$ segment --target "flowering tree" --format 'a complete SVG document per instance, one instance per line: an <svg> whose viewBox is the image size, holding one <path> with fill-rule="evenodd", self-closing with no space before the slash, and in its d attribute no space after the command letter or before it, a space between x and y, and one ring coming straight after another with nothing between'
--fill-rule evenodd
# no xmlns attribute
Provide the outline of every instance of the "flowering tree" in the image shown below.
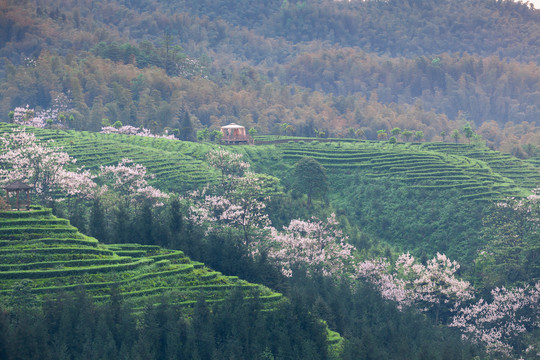
<svg viewBox="0 0 540 360"><path fill-rule="evenodd" d="M16 124L42 128L46 127L50 123L55 123L59 125L64 125L65 116L64 113L69 112L71 100L67 95L61 93L56 95L52 101L52 104L50 108L37 111L27 105L24 107L16 107L10 116L14 124Z"/></svg>
<svg viewBox="0 0 540 360"><path fill-rule="evenodd" d="M143 199L148 199L156 202L154 205L162 205L161 200L169 198L169 195L149 185L147 179L153 177L147 174L147 169L142 165L133 163L133 161L128 159L124 159L117 165L100 167L101 172L99 176L105 183L109 185L115 190L117 194L127 202L135 203Z"/></svg>
<svg viewBox="0 0 540 360"><path fill-rule="evenodd" d="M450 326L458 328L463 332L464 336L476 342L485 343L488 352L510 358L517 351L519 356L524 356L536 359L540 356L540 349L538 341L528 347L524 351L520 351L522 338L520 336L528 332L540 329L540 309L539 305L540 295L540 281L533 287L517 288L510 290L503 287L492 290L492 301L488 302L483 299L468 307L460 309L454 317Z"/></svg>
<svg viewBox="0 0 540 360"><path fill-rule="evenodd" d="M473 295L472 287L469 282L457 279L455 275L460 266L456 261L452 261L443 254L437 253L436 257L428 261L426 265L418 264L414 264L414 258L408 253L400 256L396 262L396 267L395 271L406 281L406 289L411 290L412 302L425 311L434 310L436 322L438 322L440 313L443 306L449 309L459 306L461 302L472 299Z"/></svg>
<svg viewBox="0 0 540 360"><path fill-rule="evenodd" d="M112 126L108 126L102 127L100 132L106 134L111 134L116 133L121 134L141 136L146 137L158 138L173 139L177 138L173 135L158 135L152 134L151 130L141 127L135 127L128 125L117 127Z"/></svg>
<svg viewBox="0 0 540 360"><path fill-rule="evenodd" d="M66 195L88 198L92 197L97 187L93 181L90 173L82 169L71 171L67 167L73 167L76 161L60 149L39 142L34 134L27 133L23 130L3 135L0 139L1 154L0 159L0 183L5 184L15 181L23 181L29 183L37 194L44 200L52 200L54 193L61 192Z"/></svg>
<svg viewBox="0 0 540 360"><path fill-rule="evenodd" d="M262 233L270 225L270 221L265 211L266 207L265 200L266 191L264 187L264 179L269 176L260 176L249 172L246 176L237 179L236 186L222 194L218 195L208 194L209 188L205 189L201 192L195 192L190 195L194 202L191 208L191 218L194 222L207 228L206 233L214 231L221 231L233 228L239 229L242 233L243 237L243 241L246 246L250 246L252 238Z"/></svg>
<svg viewBox="0 0 540 360"><path fill-rule="evenodd" d="M368 260L356 263L355 268L356 275L360 278L362 278L377 288L384 299L395 301L400 310L407 306L411 306L413 302L413 297L411 293L411 289L406 287L407 284L405 280L401 279L395 274L391 272L391 264L385 259L377 259L375 260Z"/></svg>
<svg viewBox="0 0 540 360"><path fill-rule="evenodd" d="M277 262L283 274L290 277L296 268L303 268L309 273L320 273L325 276L331 276L342 277L346 275L347 271L353 260L352 252L354 247L346 242L346 237L338 227L338 223L333 213L325 222L315 219L310 221L298 220L292 220L289 225L280 232L271 227L271 236L268 248L268 257ZM265 247L264 241L255 246L255 251Z"/></svg>
<svg viewBox="0 0 540 360"><path fill-rule="evenodd" d="M473 290L470 283L456 278L455 274L459 267L459 263L450 261L444 254L438 253L436 257L428 261L427 265L415 263L414 257L407 253L399 256L392 271L390 265L386 260L368 261L357 264L356 269L358 276L375 285L380 291L384 298L398 302L400 307L415 305L423 311L433 311L437 323L442 307L451 310L458 306L464 301L472 299L473 295Z"/></svg>
<svg viewBox="0 0 540 360"><path fill-rule="evenodd" d="M207 155L207 159L210 165L220 170L222 175L222 185L225 186L227 179L238 178L242 176L250 168L250 164L242 160L243 156L242 154L230 152L220 148L218 149L209 151Z"/></svg>

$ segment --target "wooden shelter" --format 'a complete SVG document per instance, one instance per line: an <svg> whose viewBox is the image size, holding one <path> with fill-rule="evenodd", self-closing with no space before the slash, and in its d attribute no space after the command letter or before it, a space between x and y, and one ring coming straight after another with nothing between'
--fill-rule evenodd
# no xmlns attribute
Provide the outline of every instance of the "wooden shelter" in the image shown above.
<svg viewBox="0 0 540 360"><path fill-rule="evenodd" d="M234 123L221 127L221 131L223 135L220 142L227 144L247 144L251 142L251 139L247 133L245 127Z"/></svg>
<svg viewBox="0 0 540 360"><path fill-rule="evenodd" d="M32 187L19 181L14 181L16 182L11 183L4 187L4 189L6 192L6 199L9 205L9 196L10 192L15 192L16 194L16 199L17 209L19 212L20 208L19 194L22 190L26 192L26 209L29 210L30 208L30 189L32 189Z"/></svg>

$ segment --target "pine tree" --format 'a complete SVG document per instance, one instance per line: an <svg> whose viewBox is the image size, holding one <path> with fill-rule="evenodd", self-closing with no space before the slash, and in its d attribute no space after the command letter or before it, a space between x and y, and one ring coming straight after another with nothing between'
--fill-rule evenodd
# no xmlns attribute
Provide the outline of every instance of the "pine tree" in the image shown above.
<svg viewBox="0 0 540 360"><path fill-rule="evenodd" d="M299 191L307 194L307 208L311 207L313 197L318 196L324 197L328 190L328 183L325 169L318 161L310 157L304 157L295 164L294 172L295 180L295 188Z"/></svg>
<svg viewBox="0 0 540 360"><path fill-rule="evenodd" d="M195 133L189 112L183 106L179 112L177 117L179 125L179 131L180 129L179 136L180 140L189 141L196 141Z"/></svg>
<svg viewBox="0 0 540 360"><path fill-rule="evenodd" d="M107 241L106 236L107 238L107 233L106 228L104 210L101 203L100 198L94 199L92 208L90 216L90 223L89 225L90 235L102 241Z"/></svg>

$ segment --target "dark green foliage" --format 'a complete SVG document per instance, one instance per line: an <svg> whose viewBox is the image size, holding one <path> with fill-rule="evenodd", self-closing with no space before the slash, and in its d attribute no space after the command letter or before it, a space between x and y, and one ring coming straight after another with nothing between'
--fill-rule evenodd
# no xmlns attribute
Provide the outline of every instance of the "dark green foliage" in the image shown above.
<svg viewBox="0 0 540 360"><path fill-rule="evenodd" d="M179 125L179 136L178 134L180 140L189 141L196 141L195 131L191 119L189 112L183 107L179 112L177 116L177 121Z"/></svg>
<svg viewBox="0 0 540 360"><path fill-rule="evenodd" d="M94 199L90 214L89 229L89 234L94 237L102 241L106 242L110 239L107 238L108 233L106 229L105 213L103 207L99 198Z"/></svg>
<svg viewBox="0 0 540 360"><path fill-rule="evenodd" d="M170 210L169 221L170 231L173 233L177 233L183 230L183 216L180 210L180 202L178 198L175 198L171 201L170 206Z"/></svg>
<svg viewBox="0 0 540 360"><path fill-rule="evenodd" d="M113 214L114 218L113 227L113 242L118 243L126 243L131 242L130 234L134 228L133 226L129 226L129 214L128 210L125 205L121 202L115 210Z"/></svg>
<svg viewBox="0 0 540 360"><path fill-rule="evenodd" d="M307 194L307 207L311 209L312 199L316 197L325 197L328 190L328 182L325 169L318 161L310 157L303 157L295 164L294 171L295 181L294 186L297 191Z"/></svg>
<svg viewBox="0 0 540 360"><path fill-rule="evenodd" d="M138 213L136 217L137 231L137 238L132 240L134 242L144 244L156 244L154 237L153 219L152 206L151 202L147 200L143 202L142 206L139 210L139 215Z"/></svg>
<svg viewBox="0 0 540 360"><path fill-rule="evenodd" d="M41 309L6 312L0 312L0 352L2 359L117 359L121 358L142 359L223 359L227 358L244 359L256 359L264 353L278 358L311 359L327 359L326 329L320 322L298 305L285 303L273 312L263 312L257 297L246 301L240 293L235 292L221 304L211 306L200 299L189 314L171 305L168 298L162 297L158 305L148 304L140 315L135 314L121 299L121 294L112 297L111 302L97 306L81 289L75 296L66 296L46 302Z"/></svg>
<svg viewBox="0 0 540 360"><path fill-rule="evenodd" d="M484 219L481 235L484 245L478 254L476 261L475 275L482 281L482 285L487 288L506 286L510 284L532 284L540 279L540 232L537 220L539 216L539 205L533 201L528 202L524 200L508 200L501 205L492 205Z"/></svg>

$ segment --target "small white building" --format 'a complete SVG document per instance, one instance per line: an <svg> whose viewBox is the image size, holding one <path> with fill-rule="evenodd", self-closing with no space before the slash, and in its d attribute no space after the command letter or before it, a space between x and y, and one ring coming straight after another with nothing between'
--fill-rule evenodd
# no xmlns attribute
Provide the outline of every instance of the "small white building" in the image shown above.
<svg viewBox="0 0 540 360"><path fill-rule="evenodd" d="M223 135L220 142L227 144L247 144L251 142L251 139L247 133L245 127L234 123L221 127L221 131Z"/></svg>

